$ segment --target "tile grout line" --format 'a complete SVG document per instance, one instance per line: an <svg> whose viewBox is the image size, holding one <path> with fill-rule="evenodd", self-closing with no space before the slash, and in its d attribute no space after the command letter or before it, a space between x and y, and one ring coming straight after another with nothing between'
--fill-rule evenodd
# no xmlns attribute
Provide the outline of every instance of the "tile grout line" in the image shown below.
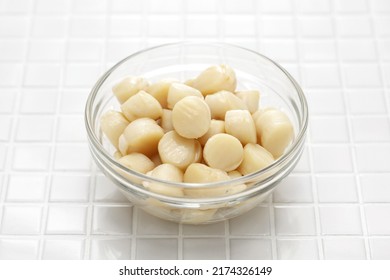
<svg viewBox="0 0 390 280"><path fill-rule="evenodd" d="M62 59L58 62L62 68L59 79L57 89L57 98L55 106L55 115L53 125L53 129L51 137L51 152L49 162L47 184L47 189L45 195L44 202L44 210L42 220L41 231L43 236L45 237L45 232L47 227L48 221L49 205L51 190L51 185L53 180L54 174L54 164L56 152L56 140L58 129L58 125L60 116L60 108L62 97L62 92L64 84L65 76L65 72L66 58L68 51L68 45L70 33L71 18L68 12L64 18L68 21L66 27L65 38L63 39L64 47ZM43 243L40 247L39 255L39 259L43 259ZM73 6L69 3L69 10Z"/></svg>
<svg viewBox="0 0 390 280"><path fill-rule="evenodd" d="M137 206L133 204L132 219L132 230L131 247L130 258L134 261L137 257L137 248L138 228L137 230L138 224L138 220L139 216L138 212L138 208ZM140 48L144 48L148 46L148 20L149 9L148 11L149 2L150 1L146 0L142 2L142 8L141 15L143 19L141 27L142 30L141 35L142 33L140 40L141 38Z"/></svg>
<svg viewBox="0 0 390 280"><path fill-rule="evenodd" d="M91 259L91 255L93 228L93 218L95 207L94 199L95 195L98 172L98 166L92 161L90 165L90 169L88 172L90 176L89 189L89 193L87 206L86 227L85 241L84 254L84 259ZM100 62L100 75L106 71L107 56L108 42L109 26L110 22L108 12L110 8L109 5L110 2L107 0L105 2L105 13L98 15L104 18L105 26L104 35L104 41L102 45L102 52Z"/></svg>
<svg viewBox="0 0 390 280"><path fill-rule="evenodd" d="M387 93L386 77L384 72L383 61L385 59L382 59L381 54L378 43L378 35L375 26L374 16L374 12L372 8L372 2L368 0L369 2L368 7L369 13L370 23L372 27L373 39L375 47L375 51L377 56L377 61L380 71L380 79L382 83L382 87L381 88L383 91L385 103L387 117L390 118L390 98Z"/></svg>
<svg viewBox="0 0 390 280"><path fill-rule="evenodd" d="M336 14L334 0L330 0L331 12L332 31L334 32L334 41L336 53L337 63L337 68L339 72L339 76L341 85L342 98L345 112L345 116L347 123L347 125L349 140L347 143L349 144L349 149L351 153L352 167L355 180L359 204L358 203L360 218L360 224L362 228L362 234L363 234L366 259L371 259L370 252L370 248L368 240L367 231L366 217L364 208L361 189L360 182L358 179L359 173L357 169L356 156L355 144L353 140L352 125L351 120L351 116L349 112L349 107L347 104L346 89L345 82L345 78L343 74L343 70L341 58L339 48L339 33L337 29ZM368 15L365 12L364 15Z"/></svg>
<svg viewBox="0 0 390 280"><path fill-rule="evenodd" d="M20 62L22 69L19 82L14 85L8 87L17 90L12 112L10 115L12 116L12 121L11 128L9 134L8 145L4 144L5 149L6 147L4 166L4 172L3 185L2 189L0 193L0 207L3 211L0 211L0 233L3 232L3 218L5 214L5 210L4 203L6 199L6 195L8 191L9 180L10 176L10 171L13 171L12 165L13 161L16 134L17 132L17 121L21 104L22 93L24 89L24 80L26 76L26 65L28 61L29 48L31 43L30 37L32 36L36 1L33 1L29 13L24 17L28 17L29 26L25 36L21 40L26 42L26 47L23 53L23 57ZM38 241L38 252L35 258L38 258L39 254L39 249L42 245L42 237ZM42 212L40 222L42 226Z"/></svg>
<svg viewBox="0 0 390 280"><path fill-rule="evenodd" d="M265 207L267 207L269 212L268 215L268 220L270 228L270 234L269 238L271 243L271 249L272 259L278 259L277 248L276 234L275 215L273 199L273 194L272 194L264 201L268 201L265 203ZM261 28L258 27L261 26L262 22L262 18L259 7L260 5L258 1L255 1L254 4L255 30L255 34L256 38L255 42L256 46L256 51L259 51L261 48L261 44L260 40L261 36ZM260 202L256 207L260 207L259 206L264 204L264 202Z"/></svg>
<svg viewBox="0 0 390 280"><path fill-rule="evenodd" d="M324 258L324 250L322 242L322 237L321 232L322 232L320 216L319 202L318 197L318 193L316 181L314 170L314 161L313 157L312 144L310 130L310 123L309 126L306 138L306 146L308 154L308 158L310 167L310 177L312 188L314 214L315 216L315 223L316 235L315 237L318 249L318 258L322 261ZM303 83L302 63L301 54L301 50L300 46L301 38L298 26L297 4L293 0L292 5L293 12L292 13L294 32L295 30L295 40L297 57L298 73L300 77L300 83ZM309 123L310 121L310 115L309 117Z"/></svg>

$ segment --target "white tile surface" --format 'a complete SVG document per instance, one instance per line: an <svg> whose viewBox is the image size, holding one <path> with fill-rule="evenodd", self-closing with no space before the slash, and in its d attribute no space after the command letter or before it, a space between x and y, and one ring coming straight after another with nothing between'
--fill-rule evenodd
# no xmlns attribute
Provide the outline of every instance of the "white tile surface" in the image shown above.
<svg viewBox="0 0 390 280"><path fill-rule="evenodd" d="M278 251L278 259L285 259L289 260L293 259L300 260L310 260L319 259L318 247L316 239L277 239Z"/></svg>
<svg viewBox="0 0 390 280"><path fill-rule="evenodd" d="M277 0L269 1L169 0L165 1L117 0L2 0L1 4L0 37L0 259L293 259L389 259L390 167L389 81L390 67L390 6L387 0ZM92 162L86 139L83 116L86 99L98 76L121 59L145 47L167 42L201 39L224 41L262 52L282 65L299 81L308 99L310 116L309 133L303 154L293 173L282 182L271 198L247 213L230 221L204 226L179 225L157 219L133 207Z"/></svg>
<svg viewBox="0 0 390 280"><path fill-rule="evenodd" d="M19 173L10 176L8 182L8 186L6 196L6 201L31 202L41 202L44 200L47 187L47 176L43 174Z"/></svg>
<svg viewBox="0 0 390 280"><path fill-rule="evenodd" d="M313 207L309 206L274 206L275 218L275 227L277 235L316 235L316 220L314 211Z"/></svg>
<svg viewBox="0 0 390 280"><path fill-rule="evenodd" d="M74 260L83 259L84 255L85 240L81 239L47 239L44 243L43 248L42 259L51 260Z"/></svg>
<svg viewBox="0 0 390 280"><path fill-rule="evenodd" d="M91 242L91 246L90 259L97 260L99 259L104 260L122 260L131 259L131 238L94 238Z"/></svg>
<svg viewBox="0 0 390 280"><path fill-rule="evenodd" d="M236 239L234 238L230 240L230 259L235 260L240 260L238 259L247 260L263 260L272 259L272 249L271 240L267 239L253 239L249 238L241 239Z"/></svg>
<svg viewBox="0 0 390 280"><path fill-rule="evenodd" d="M87 207L83 206L73 206L55 205L51 205L48 211L48 215L46 225L46 234L85 234L86 230Z"/></svg>
<svg viewBox="0 0 390 280"><path fill-rule="evenodd" d="M329 237L330 238L324 238L323 241L324 258L328 260L341 260L346 259L350 260L357 259L365 259L366 257L365 249L364 245L364 241L362 238L354 237L333 238Z"/></svg>
<svg viewBox="0 0 390 280"><path fill-rule="evenodd" d="M1 234L39 234L41 229L42 213L42 207L38 206L27 206L22 205L18 206L5 206L3 212Z"/></svg>
<svg viewBox="0 0 390 280"><path fill-rule="evenodd" d="M132 230L132 207L128 206L95 206L93 213L93 221L92 234L102 234L123 235L127 235L131 234Z"/></svg>
<svg viewBox="0 0 390 280"><path fill-rule="evenodd" d="M358 206L350 205L342 205L332 206L324 205L319 208L321 227L322 234L327 235L358 235L362 234L360 211Z"/></svg>

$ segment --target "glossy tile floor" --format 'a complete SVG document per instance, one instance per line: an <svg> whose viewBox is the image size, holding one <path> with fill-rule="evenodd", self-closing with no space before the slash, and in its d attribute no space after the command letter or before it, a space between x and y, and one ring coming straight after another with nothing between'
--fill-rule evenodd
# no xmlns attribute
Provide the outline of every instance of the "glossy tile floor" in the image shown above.
<svg viewBox="0 0 390 280"><path fill-rule="evenodd" d="M196 0L0 0L0 259L390 259L390 2L386 0L238 0ZM309 135L305 151L297 168L280 186L270 199L244 215L226 222L205 226L178 225L154 218L129 204L93 164L86 144L83 117L85 99L96 78L118 60L144 47L185 39L218 40L236 44L261 52L281 63L301 84L307 95L311 114Z"/></svg>

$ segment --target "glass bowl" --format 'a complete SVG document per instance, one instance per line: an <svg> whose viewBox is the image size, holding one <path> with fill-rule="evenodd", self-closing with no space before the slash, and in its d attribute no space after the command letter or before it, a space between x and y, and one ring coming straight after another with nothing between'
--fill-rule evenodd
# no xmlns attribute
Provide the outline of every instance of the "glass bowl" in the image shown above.
<svg viewBox="0 0 390 280"><path fill-rule="evenodd" d="M303 150L308 122L308 111L306 99L300 87L291 75L279 65L270 59L253 51L225 43L174 43L151 48L133 54L120 61L105 73L95 84L87 100L85 112L85 119L90 151L96 163L102 171L134 205L153 215L164 219L181 223L196 224L214 223L237 216L251 209L267 198L281 180L289 174L297 163ZM266 168L254 173L227 181L201 184L189 183L174 183L156 179L129 169L119 164L113 156L115 150L103 134L100 128L100 116L109 109L119 110L120 106L112 92L112 87L117 81L126 76L141 76L152 82L165 78L173 78L182 81L196 77L201 71L214 64L227 64L235 70L238 83L237 90L252 89L257 89L261 92L260 107L272 106L278 108L288 115L294 127L295 137L293 141L282 156ZM144 188L145 184L155 184L172 189L177 188L200 190L206 189L214 193L212 197L197 198L185 197L176 197L154 193ZM239 192L232 194L226 194L225 190L230 188L239 188Z"/></svg>

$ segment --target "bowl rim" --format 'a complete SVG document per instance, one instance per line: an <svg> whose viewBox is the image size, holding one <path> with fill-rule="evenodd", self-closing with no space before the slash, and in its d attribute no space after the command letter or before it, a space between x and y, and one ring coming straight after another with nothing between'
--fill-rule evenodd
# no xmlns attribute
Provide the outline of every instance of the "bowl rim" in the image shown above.
<svg viewBox="0 0 390 280"><path fill-rule="evenodd" d="M85 105L84 118L89 144L98 150L99 154L103 156L105 161L107 161L116 168L123 172L129 173L135 178L148 181L155 183L160 183L171 187L190 188L205 188L220 187L229 184L238 184L248 182L255 182L252 180L275 169L289 159L291 155L295 154L305 140L308 124L308 107L306 98L300 86L287 70L276 62L264 55L253 50L230 43L220 42L181 41L179 42L162 44L143 49L132 54L124 58L111 67L101 75L92 88L89 94ZM100 88L107 78L118 68L124 63L139 55L158 49L173 47L188 46L186 45L199 46L211 46L235 49L253 54L269 62L278 68L288 79L296 90L300 104L302 108L301 113L301 118L298 119L300 124L302 125L296 136L285 153L268 166L258 171L236 178L231 178L230 180L206 183L196 183L174 182L164 180L152 177L132 170L120 164L103 146L100 142L92 127L94 121L91 117L93 110L92 104L95 99ZM142 188L143 192L159 196L163 196L147 190ZM128 181L134 187L139 188L132 182ZM183 197L172 197L168 196L166 197L181 199ZM267 178L263 181L266 181L270 178ZM118 175L122 176L116 171Z"/></svg>

